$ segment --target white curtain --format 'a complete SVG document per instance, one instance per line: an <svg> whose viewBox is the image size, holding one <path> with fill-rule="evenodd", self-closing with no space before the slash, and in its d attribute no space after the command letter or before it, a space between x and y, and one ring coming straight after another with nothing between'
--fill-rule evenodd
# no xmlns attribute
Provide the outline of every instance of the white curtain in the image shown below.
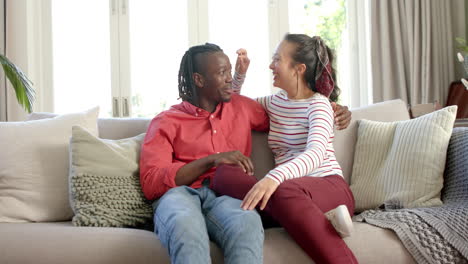
<svg viewBox="0 0 468 264"><path fill-rule="evenodd" d="M1 21L2 25L0 31L3 39L0 45L3 49L2 52L10 61L23 70L27 75L28 63L28 55L25 46L30 42L26 36L28 24L24 16L18 14L26 13L28 0L0 0L2 3ZM15 92L10 82L6 80L2 71L3 78L1 84L2 88L0 100L1 121L20 121L26 119L26 113L17 101Z"/></svg>
<svg viewBox="0 0 468 264"><path fill-rule="evenodd" d="M454 65L454 53L453 49L454 37L452 30L450 0L375 0L370 3L371 38L370 43L372 71L372 89L374 102L400 98L412 105L437 101L444 104L447 97L449 84L455 80Z"/></svg>
<svg viewBox="0 0 468 264"><path fill-rule="evenodd" d="M36 93L36 98L33 109L41 111L40 106L45 99L50 99L43 96L42 90L43 79L48 78L45 64L41 64L41 59L49 54L45 52L44 43L45 38L42 34L43 28L49 28L47 24L43 22L43 17L50 18L50 15L47 10L39 9L51 2L48 0L34 1L26 0L0 0L5 5L1 4L5 11L0 13L5 19L0 18L3 23L4 19L6 24L2 29L0 34L4 34L5 43L3 52L9 59L25 73L32 82ZM4 121L20 121L25 120L27 116L26 112L17 101L16 94L9 81L7 81L7 86L0 91L0 118ZM46 47L51 48L51 46Z"/></svg>
<svg viewBox="0 0 468 264"><path fill-rule="evenodd" d="M349 88L350 92L349 97L349 106L352 108L364 106L372 103L372 79L370 63L370 26L369 22L370 16L370 10L369 8L370 0L347 0L347 23L349 38L348 52L349 56Z"/></svg>
<svg viewBox="0 0 468 264"><path fill-rule="evenodd" d="M1 69L0 80L0 121L6 121L7 119L7 97L6 88L5 75ZM4 20L5 16L4 0L0 0L0 52L1 54L5 54L5 22L4 24L5 18Z"/></svg>

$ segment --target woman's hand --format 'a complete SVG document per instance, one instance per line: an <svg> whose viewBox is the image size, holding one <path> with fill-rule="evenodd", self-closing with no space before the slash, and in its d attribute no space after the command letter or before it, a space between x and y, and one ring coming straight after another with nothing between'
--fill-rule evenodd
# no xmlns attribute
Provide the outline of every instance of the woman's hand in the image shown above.
<svg viewBox="0 0 468 264"><path fill-rule="evenodd" d="M351 120L351 112L349 111L347 106L343 106L335 103L336 102L332 102L331 104L334 112L334 117L335 126L336 124L338 130L346 129L349 125Z"/></svg>
<svg viewBox="0 0 468 264"><path fill-rule="evenodd" d="M238 56L236 61L235 70L238 74L246 74L247 71L250 63L250 59L248 58L246 49L240 48L242 49L239 49L235 52L239 55Z"/></svg>
<svg viewBox="0 0 468 264"><path fill-rule="evenodd" d="M267 177L266 177L261 180L257 182L247 194L244 198L241 204L241 208L245 210L253 210L261 200L260 210L263 210L266 206L268 201L273 193L275 192L279 185L277 182Z"/></svg>

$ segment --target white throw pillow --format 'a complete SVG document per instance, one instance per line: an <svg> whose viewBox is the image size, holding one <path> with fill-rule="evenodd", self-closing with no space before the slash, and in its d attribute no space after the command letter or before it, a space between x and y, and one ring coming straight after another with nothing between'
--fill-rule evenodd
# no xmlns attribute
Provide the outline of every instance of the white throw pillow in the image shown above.
<svg viewBox="0 0 468 264"><path fill-rule="evenodd" d="M72 132L72 126L77 125L84 127L94 135L98 135L97 121L99 108L97 107L84 112L61 115L54 118L22 122L0 122L0 222L27 222L66 221L72 218L73 212L70 207L68 197L69 143Z"/></svg>
<svg viewBox="0 0 468 264"><path fill-rule="evenodd" d="M405 208L437 206L442 204L440 196L443 185L443 174L445 166L447 149L456 115L457 106L450 106L412 120L393 122L380 122L365 120L359 120L358 137L355 150L355 156L350 186L356 201L355 207L357 212L375 208L383 205L387 208Z"/></svg>

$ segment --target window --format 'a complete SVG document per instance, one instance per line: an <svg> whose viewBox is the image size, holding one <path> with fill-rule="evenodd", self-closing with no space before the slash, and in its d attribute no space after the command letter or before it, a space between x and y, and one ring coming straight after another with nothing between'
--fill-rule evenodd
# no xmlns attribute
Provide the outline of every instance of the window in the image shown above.
<svg viewBox="0 0 468 264"><path fill-rule="evenodd" d="M52 0L52 31L53 53L53 76L54 98L54 112L59 113L74 112L100 105L102 116L111 116L111 80L109 14L109 3L104 1L84 0L77 1L71 0Z"/></svg>
<svg viewBox="0 0 468 264"><path fill-rule="evenodd" d="M252 97L262 96L277 91L272 87L271 72L268 67L274 49L286 32L320 35L337 48L343 47L345 25L344 0L237 0L180 0L164 1L142 0L114 0L104 1L82 0L50 0L52 8L52 27L54 112L60 113L77 111L96 105L101 105L101 117L152 117L163 110L178 102L177 78L180 61L187 48L193 45L211 42L220 45L229 57L234 68L236 57L236 50L242 47L248 50L251 61L248 75L244 85L243 94ZM347 70L341 66L341 60L347 57L338 51L338 69L341 74ZM339 83L345 95L345 83L340 78Z"/></svg>
<svg viewBox="0 0 468 264"><path fill-rule="evenodd" d="M187 0L179 0L165 1L163 6L161 1L147 0L132 1L129 12L130 38L130 81L132 116L139 117L151 117L174 104L178 103L178 83L177 78L181 59L189 45L188 36Z"/></svg>
<svg viewBox="0 0 468 264"><path fill-rule="evenodd" d="M243 87L242 94L251 97L259 97L269 94L271 83L269 66L271 55L269 48L268 5L268 0L239 0L235 1L227 0L211 0L209 3L209 41L220 45L229 57L233 68L234 68L237 56L235 51L240 48L246 48L251 61L247 77Z"/></svg>
<svg viewBox="0 0 468 264"><path fill-rule="evenodd" d="M346 23L346 9L345 0L289 0L289 20L291 33L304 33L310 36L319 36L324 40L327 45L335 51L335 68L337 71L337 83L341 90L339 102L346 105L349 100L349 65L349 59L348 52L349 48Z"/></svg>

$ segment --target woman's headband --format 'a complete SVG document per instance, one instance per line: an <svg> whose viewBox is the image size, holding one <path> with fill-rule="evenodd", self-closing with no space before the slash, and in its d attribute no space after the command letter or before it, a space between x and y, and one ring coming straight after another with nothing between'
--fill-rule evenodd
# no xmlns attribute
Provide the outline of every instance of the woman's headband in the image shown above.
<svg viewBox="0 0 468 264"><path fill-rule="evenodd" d="M315 47L317 54L318 60L316 68L315 87L317 91L325 96L329 97L332 92L334 88L334 81L332 75L332 71L330 61L328 55L327 48L323 40L319 36L315 36L311 39L315 40L316 47Z"/></svg>

